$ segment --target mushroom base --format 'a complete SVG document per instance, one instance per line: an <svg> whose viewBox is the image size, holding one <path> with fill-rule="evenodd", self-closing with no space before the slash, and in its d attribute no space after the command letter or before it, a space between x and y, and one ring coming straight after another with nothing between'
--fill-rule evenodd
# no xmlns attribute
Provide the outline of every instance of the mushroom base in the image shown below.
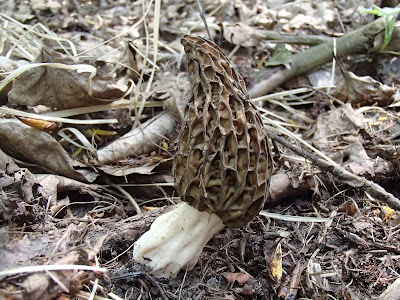
<svg viewBox="0 0 400 300"><path fill-rule="evenodd" d="M133 259L137 262L142 263L150 267L154 275L167 278L176 276L181 269L191 270L197 262L202 251L207 242L215 235L221 231L225 226L220 218L215 213L201 212L184 202L176 206L173 210L159 217L154 221L149 230L138 239L134 244Z"/></svg>

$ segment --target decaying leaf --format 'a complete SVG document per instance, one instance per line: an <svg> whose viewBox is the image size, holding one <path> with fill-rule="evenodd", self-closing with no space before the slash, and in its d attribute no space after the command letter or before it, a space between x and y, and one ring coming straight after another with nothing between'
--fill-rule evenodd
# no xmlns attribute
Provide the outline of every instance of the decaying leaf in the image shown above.
<svg viewBox="0 0 400 300"><path fill-rule="evenodd" d="M337 85L336 90L333 94L337 97L354 105L357 104L362 104L373 103L377 102L381 105L386 105L390 103L392 97L396 91L396 88L385 85L375 80L369 76L364 76L360 77L351 72L345 72L342 78Z"/></svg>
<svg viewBox="0 0 400 300"><path fill-rule="evenodd" d="M365 127L365 123L363 115L355 111L349 103L339 108L330 111L320 116L317 121L316 126L316 130L314 134L314 142L317 147L321 149L330 149L339 144L340 144L343 139L349 142L353 142L358 140L361 138L358 133L359 130Z"/></svg>
<svg viewBox="0 0 400 300"><path fill-rule="evenodd" d="M12 88L8 95L10 103L15 104L31 106L44 105L54 109L63 109L86 106L98 103L100 99L109 101L122 97L125 91L113 83L112 79L104 74L99 69L93 80L89 87L89 76L88 72L80 73L76 71L44 66L31 69L23 73L14 79ZM68 65L72 65L83 64L78 59L44 48L36 59L35 63L58 63Z"/></svg>
<svg viewBox="0 0 400 300"><path fill-rule="evenodd" d="M84 175L74 169L73 165L74 163L70 158L68 154L63 148L52 136L45 132L16 121L10 120L6 120L0 123L0 148L11 157L26 161L32 162L51 172L75 179L81 181L86 182L95 179L91 176L95 174L90 172Z"/></svg>
<svg viewBox="0 0 400 300"><path fill-rule="evenodd" d="M15 164L13 160L0 149L0 188L5 188L15 184L19 184L22 198L25 202L30 203L34 198L32 187L37 183L35 175L31 173L28 169L22 168ZM5 207L5 210L12 210L12 207Z"/></svg>
<svg viewBox="0 0 400 300"><path fill-rule="evenodd" d="M88 194L95 199L99 199L103 197L96 192L97 186L93 184L88 184L72 179L61 176L56 175L44 174L37 174L37 182L39 185L38 190L42 196L46 199L51 199L51 204L54 205L57 201L57 193L69 191L78 191L82 194Z"/></svg>
<svg viewBox="0 0 400 300"><path fill-rule="evenodd" d="M323 31L328 29L328 22L332 22L336 17L336 12L334 6L331 2L320 2L319 5L315 5L309 2L305 2L301 4L301 7L292 6L288 6L283 9L285 10L278 12L284 16L280 22L287 23L283 25L283 30L289 31L295 28L307 27L311 26L320 30Z"/></svg>

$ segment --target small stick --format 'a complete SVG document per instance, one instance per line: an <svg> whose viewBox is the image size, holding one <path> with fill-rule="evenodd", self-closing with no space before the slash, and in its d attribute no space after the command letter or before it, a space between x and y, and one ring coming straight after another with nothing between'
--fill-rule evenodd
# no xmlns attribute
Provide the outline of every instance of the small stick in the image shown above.
<svg viewBox="0 0 400 300"><path fill-rule="evenodd" d="M299 155L311 161L322 169L330 172L345 183L353 187L361 187L365 188L378 199L386 203L393 208L399 210L400 208L400 200L392 194L388 192L382 187L378 184L367 179L353 174L342 167L336 164L331 163L325 160L310 152L295 146L284 139L280 137L274 133L269 131L267 134L270 138L284 146L290 149Z"/></svg>
<svg viewBox="0 0 400 300"><path fill-rule="evenodd" d="M209 30L209 28L206 20L204 6L204 0L202 0L202 3L200 3L200 0L196 0L196 1L199 11L202 20L203 20L205 27L209 40L211 40L213 43L213 39Z"/></svg>

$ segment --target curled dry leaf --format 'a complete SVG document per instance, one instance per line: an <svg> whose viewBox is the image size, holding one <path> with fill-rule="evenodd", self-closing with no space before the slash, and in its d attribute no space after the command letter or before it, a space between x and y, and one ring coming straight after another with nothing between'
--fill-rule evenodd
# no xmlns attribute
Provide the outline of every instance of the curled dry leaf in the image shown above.
<svg viewBox="0 0 400 300"><path fill-rule="evenodd" d="M45 132L13 120L5 120L0 123L0 148L6 153L15 158L25 161L29 161L38 165L51 172L85 182L92 178L93 172L89 172L84 175L73 168L73 163L68 154L63 148L52 136Z"/></svg>
<svg viewBox="0 0 400 300"><path fill-rule="evenodd" d="M14 79L12 88L8 95L10 103L29 106L45 105L53 109L63 109L86 106L98 103L100 99L106 99L110 101L122 97L125 92L121 89L126 89L126 87L119 87L113 83L113 80L97 69L97 75L93 78L92 85L92 95L89 95L89 76L91 75L86 72L80 73L74 70L67 70L58 68L41 66L30 69L26 71ZM43 49L35 61L37 63L59 63L67 65L83 64L79 60L73 57L64 55L48 49Z"/></svg>
<svg viewBox="0 0 400 300"><path fill-rule="evenodd" d="M37 183L41 186L39 186L38 190L42 196L46 199L51 199L53 206L57 201L57 193L61 192L72 191L78 191L82 194L88 194L95 199L99 199L103 198L100 194L96 193L97 186L93 184L88 184L72 179L61 176L56 175L42 174L37 174Z"/></svg>
<svg viewBox="0 0 400 300"><path fill-rule="evenodd" d="M390 103L392 97L396 91L396 88L390 87L375 80L369 76L364 76L360 77L351 72L345 72L343 76L337 85L336 90L334 93L335 96L354 105L359 104L373 103L378 102L380 106L386 105Z"/></svg>
<svg viewBox="0 0 400 300"><path fill-rule="evenodd" d="M242 288L240 288L236 289L236 292L241 295L248 296L252 298L252 297L254 293L253 286L251 285L246 285Z"/></svg>

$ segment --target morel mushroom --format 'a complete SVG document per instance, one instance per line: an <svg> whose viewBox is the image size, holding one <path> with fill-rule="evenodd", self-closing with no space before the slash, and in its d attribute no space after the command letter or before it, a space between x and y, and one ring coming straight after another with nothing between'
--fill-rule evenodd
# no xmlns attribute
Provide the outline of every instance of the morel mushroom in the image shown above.
<svg viewBox="0 0 400 300"><path fill-rule="evenodd" d="M249 100L244 82L231 63L216 44L205 39L186 35L181 40L188 59L188 68L193 92L181 129L173 169L177 190L182 201L176 208L155 220L150 229L135 244L133 255L135 261L146 264L152 268L155 275L166 277L174 277L182 269L191 269L196 264L205 244L224 227L242 227L252 220L263 206L265 202L272 166L267 137L258 111Z"/></svg>

